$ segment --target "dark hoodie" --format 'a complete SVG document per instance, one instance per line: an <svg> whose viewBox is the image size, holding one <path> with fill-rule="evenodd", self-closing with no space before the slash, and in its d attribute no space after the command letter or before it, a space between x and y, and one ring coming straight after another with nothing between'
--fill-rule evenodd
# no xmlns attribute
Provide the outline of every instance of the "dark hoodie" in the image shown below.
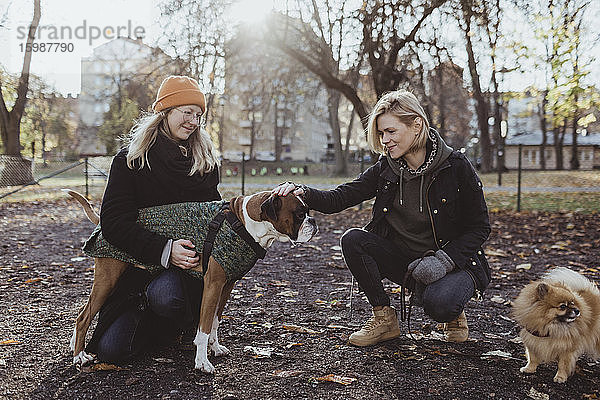
<svg viewBox="0 0 600 400"><path fill-rule="evenodd" d="M393 209L385 216L392 229L389 238L394 242L398 242L402 247L414 250L414 256L418 257L428 250L437 248L435 242L432 230L426 195L427 188L431 180L432 173L447 159L453 149L446 144L437 131L431 128L427 145L425 161L417 170L411 170L403 159L393 160L388 156L389 165L395 174L399 176L397 192L393 204Z"/></svg>

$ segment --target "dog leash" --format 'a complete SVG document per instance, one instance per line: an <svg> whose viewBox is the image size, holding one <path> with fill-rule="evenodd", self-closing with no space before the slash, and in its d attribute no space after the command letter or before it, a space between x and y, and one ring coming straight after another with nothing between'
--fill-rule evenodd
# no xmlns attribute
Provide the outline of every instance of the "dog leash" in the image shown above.
<svg viewBox="0 0 600 400"><path fill-rule="evenodd" d="M410 319L412 311L413 301L413 293L416 288L416 282L412 276L407 271L402 282L401 287L401 322L407 321L407 327L409 335L413 341L417 341L412 334L410 323L411 321ZM417 266L422 262L425 257L435 255L435 252L432 250L427 250L421 257ZM405 293L405 288L408 288L411 293L411 297L409 302L410 303L406 304ZM410 287L411 285L414 289L411 291Z"/></svg>
<svg viewBox="0 0 600 400"><path fill-rule="evenodd" d="M232 211L231 212L229 203L224 203L220 210L210 222L208 226L208 231L203 244L202 253L202 272L205 276L207 269L210 256L214 247L214 241L224 221L226 218L234 232L250 246L256 255L258 259L263 259L266 254L266 250L256 242L252 236L248 232L243 224Z"/></svg>
<svg viewBox="0 0 600 400"><path fill-rule="evenodd" d="M349 306L349 321L352 321L353 313L353 307L352 309L353 301L353 297L354 279L354 275L351 275L351 285L350 289Z"/></svg>

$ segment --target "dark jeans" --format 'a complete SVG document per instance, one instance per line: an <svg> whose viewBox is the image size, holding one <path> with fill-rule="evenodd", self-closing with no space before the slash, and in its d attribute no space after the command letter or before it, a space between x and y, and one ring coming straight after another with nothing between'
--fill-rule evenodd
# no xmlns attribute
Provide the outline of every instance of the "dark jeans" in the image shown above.
<svg viewBox="0 0 600 400"><path fill-rule="evenodd" d="M102 361L115 362L124 361L143 352L150 346L173 339L182 330L197 321L202 293L202 282L192 277L180 269L173 267L164 271L149 283L145 291L147 302L147 308L140 307L136 304L128 305L110 326L106 330L99 340L97 350L98 359Z"/></svg>
<svg viewBox="0 0 600 400"><path fill-rule="evenodd" d="M390 306L390 300L383 287L382 280L386 278L398 284L402 283L409 263L421 256L413 251L390 241L377 235L358 228L354 228L345 232L341 239L341 246L346 264L364 292L372 306ZM448 322L454 320L462 311L465 305L475 292L475 287L473 279L466 271L457 268L436 282L425 287L423 294L423 306L425 313L438 322Z"/></svg>

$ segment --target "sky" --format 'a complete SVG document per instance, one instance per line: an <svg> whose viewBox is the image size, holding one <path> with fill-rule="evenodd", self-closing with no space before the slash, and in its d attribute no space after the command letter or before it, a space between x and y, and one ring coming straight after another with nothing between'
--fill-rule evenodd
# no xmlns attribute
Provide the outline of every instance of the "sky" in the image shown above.
<svg viewBox="0 0 600 400"><path fill-rule="evenodd" d="M90 56L94 48L110 40L109 37L114 36L119 28L122 34L143 32L143 41L151 46L156 43L161 31L158 21L160 12L157 2L145 0L105 0L101 1L79 0L42 0L41 18L36 38L36 42L61 43L61 45L53 44L44 51L32 52L31 72L43 78L65 95L69 93L75 95L80 92L81 58ZM20 73L23 63L25 36L33 14L33 0L0 0L0 19L4 20L4 27L0 27L0 63L11 73ZM246 21L259 19L272 8L272 0L241 0L239 6L230 12L231 18L237 21Z"/></svg>
<svg viewBox="0 0 600 400"><path fill-rule="evenodd" d="M65 95L69 93L76 95L80 90L81 58L90 56L94 48L110 40L119 29L124 33L142 33L143 41L150 45L156 45L162 30L158 22L160 13L157 1L143 0L42 0L42 14L37 42L56 43L46 51L33 52L31 67L31 72L42 77L49 84ZM4 26L0 27L0 64L11 73L20 73L23 60L24 35L30 23L33 10L33 0L0 0L0 19ZM248 22L260 20L274 5L281 4L283 0L239 0L237 6L227 12L234 23L244 21ZM503 89L522 90L529 84L542 84L541 75L534 72L530 74L514 74ZM600 54L598 53L591 77L598 85L600 73ZM591 15L600 16L600 1L592 4ZM516 30L522 25L522 21L513 21ZM457 59L457 61L466 67L466 60Z"/></svg>

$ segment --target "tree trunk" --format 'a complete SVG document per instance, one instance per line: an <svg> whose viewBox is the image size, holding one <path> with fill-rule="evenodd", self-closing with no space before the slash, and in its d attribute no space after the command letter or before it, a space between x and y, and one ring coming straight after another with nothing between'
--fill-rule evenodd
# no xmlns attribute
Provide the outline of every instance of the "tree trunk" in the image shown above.
<svg viewBox="0 0 600 400"><path fill-rule="evenodd" d="M572 170L577 170L580 168L580 164L578 154L578 145L577 138L578 140L576 128L578 123L574 122L573 121L572 132L572 151L571 149L572 155L571 153L570 168Z"/></svg>
<svg viewBox="0 0 600 400"><path fill-rule="evenodd" d="M347 129L346 136L346 145L343 151L344 153L344 158L348 161L350 143L355 116L355 115L354 107L351 112L350 119Z"/></svg>
<svg viewBox="0 0 600 400"><path fill-rule="evenodd" d="M491 56L493 66L491 78L494 90L492 95L493 103L493 111L494 119L493 132L496 150L496 170L500 172L504 171L505 167L504 162L504 141L502 135L501 123L502 121L502 106L500 97L498 81L496 75L496 63L495 56Z"/></svg>
<svg viewBox="0 0 600 400"><path fill-rule="evenodd" d="M481 166L482 172L490 172L492 168L492 152L488 121L489 117L489 109L487 101L481 90L479 82L479 76L477 72L472 50L469 53L469 67L473 83L473 95L475 99L475 107L477 116L478 126L480 134L481 160Z"/></svg>
<svg viewBox="0 0 600 400"><path fill-rule="evenodd" d="M541 154L540 165L541 170L546 170L546 160L545 153L547 142L547 131L546 112L546 108L548 100L547 99L548 90L544 90L543 95L542 102L540 112L540 121L542 136L542 141L540 147Z"/></svg>
<svg viewBox="0 0 600 400"><path fill-rule="evenodd" d="M0 185L19 185L29 183L33 181L31 166L31 161L21 158L20 131L20 125L26 104L29 79L29 75L32 51L25 51L22 69L16 92L16 100L10 112L8 110L1 90L2 84L0 80L0 115L2 135L4 142L4 146L5 154L12 157L6 158L0 179ZM40 0L35 0L33 18L29 28L26 44L26 48L31 48L39 22L41 14Z"/></svg>
<svg viewBox="0 0 600 400"><path fill-rule="evenodd" d="M489 114L489 108L488 103L481 89L480 78L478 72L471 39L471 27L472 11L469 4L463 1L461 3L465 17L466 28L463 33L465 34L466 47L468 58L468 63L473 89L473 96L475 100L475 106L480 134L481 158L481 172L490 172L492 165L492 153L488 122Z"/></svg>
<svg viewBox="0 0 600 400"><path fill-rule="evenodd" d="M329 89L327 90L328 96L328 106L329 122L332 132L335 160L335 165L334 176L347 176L347 164L341 142L341 131L339 121L339 106L341 94L335 90Z"/></svg>
<svg viewBox="0 0 600 400"><path fill-rule="evenodd" d="M442 64L440 63L439 73L438 80L438 85L437 89L438 93L438 109L439 115L438 128L440 133L442 137L445 137L446 131L446 94L444 90L444 69Z"/></svg>
<svg viewBox="0 0 600 400"><path fill-rule="evenodd" d="M556 162L556 170L564 170L563 155L563 146L564 134L566 131L566 120L562 126L556 126L553 130L554 146L555 150Z"/></svg>
<svg viewBox="0 0 600 400"><path fill-rule="evenodd" d="M275 149L274 147L276 161L281 161L282 147L282 135L281 133L283 129L280 129L279 124L279 110L278 103L276 100L275 105L274 114L274 129Z"/></svg>
<svg viewBox="0 0 600 400"><path fill-rule="evenodd" d="M570 170L577 170L580 168L580 164L578 155L577 128L578 111L576 108L574 111L572 123L572 144L570 164ZM574 99L574 104L577 104L578 97L576 93Z"/></svg>
<svg viewBox="0 0 600 400"><path fill-rule="evenodd" d="M255 113L254 111L251 111L251 122L250 137L249 158L253 161L255 157L254 155L255 151L254 150L256 134L256 130Z"/></svg>

